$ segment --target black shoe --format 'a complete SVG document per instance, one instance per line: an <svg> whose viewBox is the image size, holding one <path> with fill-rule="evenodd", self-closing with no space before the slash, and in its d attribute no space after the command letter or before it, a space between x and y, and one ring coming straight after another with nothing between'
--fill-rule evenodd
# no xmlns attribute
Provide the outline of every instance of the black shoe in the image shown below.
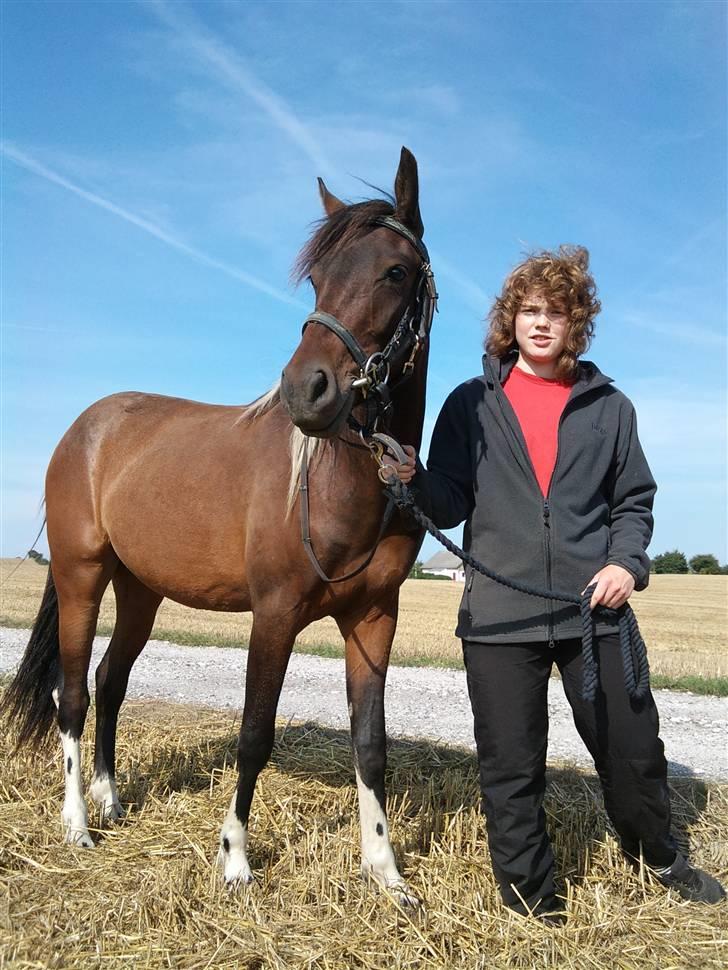
<svg viewBox="0 0 728 970"><path fill-rule="evenodd" d="M667 888L674 889L684 898L692 902L716 903L720 902L726 898L726 892L718 880L702 870L692 866L681 854L677 853L675 860L670 866L664 869L651 869L659 882Z"/></svg>
<svg viewBox="0 0 728 970"><path fill-rule="evenodd" d="M565 924L567 920L567 915L562 906L559 899L554 896L541 900L534 909L531 914L532 917L545 925L552 926L559 926Z"/></svg>
<svg viewBox="0 0 728 970"><path fill-rule="evenodd" d="M542 911L534 913L534 918L541 922L542 924L555 927L564 925L567 920L567 915L564 911L558 910L551 911Z"/></svg>

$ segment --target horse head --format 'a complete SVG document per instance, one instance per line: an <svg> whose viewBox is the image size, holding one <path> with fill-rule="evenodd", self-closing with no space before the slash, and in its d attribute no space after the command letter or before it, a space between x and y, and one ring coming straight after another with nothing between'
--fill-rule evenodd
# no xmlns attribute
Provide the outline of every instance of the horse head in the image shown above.
<svg viewBox="0 0 728 970"><path fill-rule="evenodd" d="M368 396L388 402L388 381L410 368L419 345L426 339L436 298L426 250L421 241L423 227L419 211L417 163L411 152L402 147L393 203L380 199L348 205L334 196L319 178L319 191L326 215L299 256L295 271L298 279L310 279L316 296L316 310L306 319L301 342L281 374L281 398L294 424L308 436L332 437L342 429L355 406Z"/></svg>

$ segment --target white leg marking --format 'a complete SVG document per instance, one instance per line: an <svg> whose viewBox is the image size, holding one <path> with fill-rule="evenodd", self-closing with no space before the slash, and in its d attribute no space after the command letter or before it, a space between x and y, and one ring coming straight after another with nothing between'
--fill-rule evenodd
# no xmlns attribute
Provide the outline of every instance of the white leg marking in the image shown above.
<svg viewBox="0 0 728 970"><path fill-rule="evenodd" d="M357 769L356 774L359 802L360 823L361 831L362 875L393 892L400 903L407 905L418 905L419 901L410 891L397 868L389 836L387 819L373 790L365 785Z"/></svg>
<svg viewBox="0 0 728 970"><path fill-rule="evenodd" d="M104 819L114 821L124 816L124 811L119 800L115 779L111 778L107 775L100 775L94 774L89 790L89 795L101 811Z"/></svg>
<svg viewBox="0 0 728 970"><path fill-rule="evenodd" d="M247 857L248 837L247 826L242 825L237 817L235 809L236 803L236 793L233 794L229 809L221 830L218 860L223 865L225 882L229 884L249 884L254 881Z"/></svg>
<svg viewBox="0 0 728 970"><path fill-rule="evenodd" d="M81 756L80 741L65 733L61 733L61 738L63 753L63 764L65 783L65 797L61 815L64 828L65 842L90 848L94 846L88 830L88 817L83 792L81 769Z"/></svg>

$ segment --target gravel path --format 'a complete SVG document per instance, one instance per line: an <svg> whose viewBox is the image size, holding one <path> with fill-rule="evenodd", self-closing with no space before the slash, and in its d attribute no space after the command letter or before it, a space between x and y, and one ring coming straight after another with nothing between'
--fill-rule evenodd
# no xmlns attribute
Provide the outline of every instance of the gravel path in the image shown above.
<svg viewBox="0 0 728 970"><path fill-rule="evenodd" d="M224 709L242 709L244 678L247 651L229 648L187 647L151 640L132 670L127 697L160 699ZM423 738L474 748L471 716L463 671L391 666L388 673L385 703L388 733L392 736ZM726 730L728 723L728 699L661 690L656 693L670 773L728 780L728 754ZM315 721L334 728L348 728L343 661L296 654L292 655L278 710L279 717ZM591 761L574 728L570 712L559 681L552 678L549 691L549 759L591 766ZM28 639L28 630L0 629L0 674L16 669ZM106 648L109 638L95 638L92 672Z"/></svg>

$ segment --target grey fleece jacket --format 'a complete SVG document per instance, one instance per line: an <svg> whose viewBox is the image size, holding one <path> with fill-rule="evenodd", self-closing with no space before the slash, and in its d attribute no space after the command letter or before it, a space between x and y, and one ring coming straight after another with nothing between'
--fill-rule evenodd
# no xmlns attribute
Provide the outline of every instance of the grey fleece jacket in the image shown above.
<svg viewBox="0 0 728 970"><path fill-rule="evenodd" d="M420 463L414 481L437 526L448 529L465 521L464 548L483 563L507 577L542 588L580 593L596 572L609 562L621 565L635 577L637 591L645 588L649 580L649 560L645 552L653 530L652 508L656 487L638 439L634 406L593 363L583 362L559 423L556 463L546 499L540 490L517 417L501 386L515 362L516 354L505 358L483 357L484 375L461 384L446 399L434 429L426 471ZM456 636L485 643L546 642L582 636L578 607L529 596L506 588L468 568ZM598 620L596 633L613 632L617 624Z"/></svg>

